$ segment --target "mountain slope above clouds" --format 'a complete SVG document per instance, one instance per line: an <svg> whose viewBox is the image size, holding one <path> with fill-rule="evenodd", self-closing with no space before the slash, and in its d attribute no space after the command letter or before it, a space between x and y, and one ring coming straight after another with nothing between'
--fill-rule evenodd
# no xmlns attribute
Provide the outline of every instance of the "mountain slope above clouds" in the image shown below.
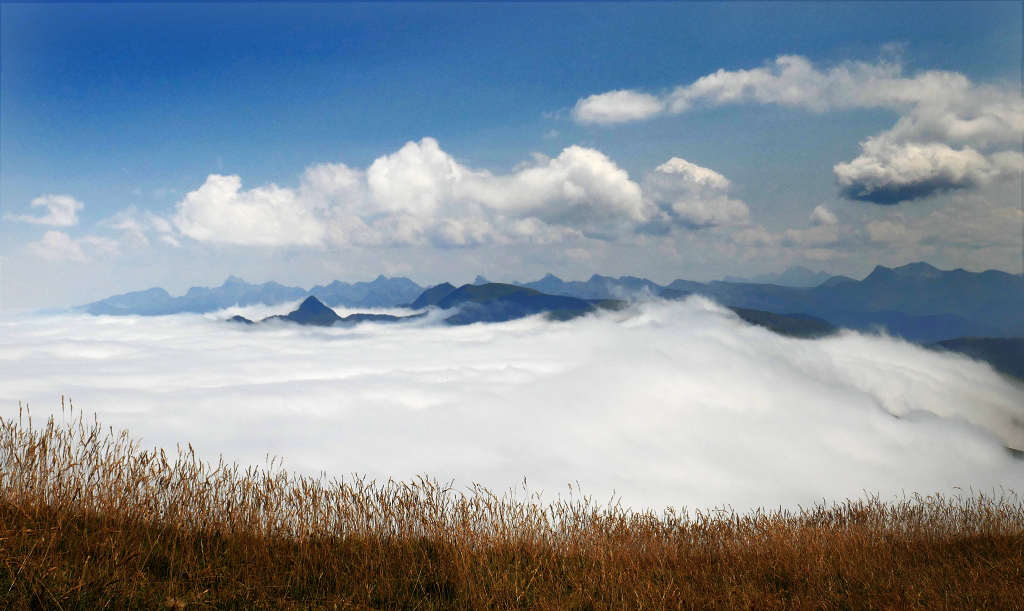
<svg viewBox="0 0 1024 611"><path fill-rule="evenodd" d="M155 315L188 312L206 313L234 306L262 304L273 305L312 296L329 307L393 307L407 304L416 310L435 305L445 309L457 303L465 305L457 321L497 321L544 311L555 317L571 317L598 307L617 307L614 301L600 305L599 300L633 299L654 296L676 299L692 294L704 295L728 307L760 311L783 316L810 315L835 326L870 332L883 331L915 342L930 343L962 337L1024 337L1024 277L994 270L977 273L960 269L944 271L922 262L895 268L876 267L864 280L835 276L815 287L801 287L716 281L706 283L677 279L666 287L644 278L625 276L617 278L595 274L586 281L564 281L550 273L535 282L506 284L478 282L458 288L448 282L425 289L408 279L380 277L371 282L345 283L338 281L306 290L270 282L255 286L232 276L220 288L194 287L181 297L173 297L160 287L118 295L79 308L95 315ZM579 299L567 302L554 297Z"/></svg>

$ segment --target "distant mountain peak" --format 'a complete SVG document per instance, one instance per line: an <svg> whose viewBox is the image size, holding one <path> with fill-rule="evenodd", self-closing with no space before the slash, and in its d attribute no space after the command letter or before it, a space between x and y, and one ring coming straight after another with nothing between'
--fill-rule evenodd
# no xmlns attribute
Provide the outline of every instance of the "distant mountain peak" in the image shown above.
<svg viewBox="0 0 1024 611"><path fill-rule="evenodd" d="M891 270L900 276L919 276L930 277L942 273L942 271L928 263L924 262L915 262Z"/></svg>
<svg viewBox="0 0 1024 611"><path fill-rule="evenodd" d="M413 309L418 309L433 305L437 305L439 301L456 290L456 287L445 281L444 283L432 286L423 291L419 297L409 306Z"/></svg>
<svg viewBox="0 0 1024 611"><path fill-rule="evenodd" d="M916 262L893 268L889 268L878 264L865 280L876 280L884 278L933 278L949 272L945 272L925 262Z"/></svg>
<svg viewBox="0 0 1024 611"><path fill-rule="evenodd" d="M223 284L223 285L238 284L248 284L241 278L230 274Z"/></svg>
<svg viewBox="0 0 1024 611"><path fill-rule="evenodd" d="M772 284L789 287L812 287L820 285L828 280L832 276L824 271L815 272L803 265L792 265L781 273L764 273L748 278L732 276L726 276L723 281L733 283Z"/></svg>
<svg viewBox="0 0 1024 611"><path fill-rule="evenodd" d="M558 277L552 274L552 273L548 273L540 280L543 281L556 281L561 282L562 280Z"/></svg>
<svg viewBox="0 0 1024 611"><path fill-rule="evenodd" d="M314 296L308 296L300 305L296 310L283 317L288 320L306 325L329 326L341 319L334 310L326 306Z"/></svg>
<svg viewBox="0 0 1024 611"><path fill-rule="evenodd" d="M473 283L471 284L478 285L487 284L491 282L481 275L477 275Z"/></svg>
<svg viewBox="0 0 1024 611"><path fill-rule="evenodd" d="M310 296L303 300L298 309L300 311L312 312L330 310L330 309L314 296Z"/></svg>

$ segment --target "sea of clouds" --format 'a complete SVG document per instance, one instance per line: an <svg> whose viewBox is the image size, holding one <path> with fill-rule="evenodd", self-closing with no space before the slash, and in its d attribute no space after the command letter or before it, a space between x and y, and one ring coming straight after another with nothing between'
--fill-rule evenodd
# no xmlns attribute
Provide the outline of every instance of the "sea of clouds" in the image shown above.
<svg viewBox="0 0 1024 611"><path fill-rule="evenodd" d="M36 421L60 412L61 395L72 397L75 408L154 447L191 443L201 458L265 466L268 455L283 457L285 468L304 473L409 480L423 473L461 487L478 482L498 492L526 484L550 499L568 494L568 484L603 501L616 494L625 507L786 507L879 494L885 499L903 498L903 494L1011 489L1024 494L1024 462L1006 448L1024 449L1024 386L962 356L936 352L888 337L849 333L818 340L793 340L747 324L708 300L697 297L684 302L650 302L624 311L553 323L537 317L504 323L451 327L439 323L440 313L408 324L364 324L351 328L310 328L281 323L247 326L222 322L233 313L255 318L289 311L295 304L232 309L214 314L153 317L95 317L79 314L9 314L0 320L0 418L18 417L18 401L27 402Z"/></svg>

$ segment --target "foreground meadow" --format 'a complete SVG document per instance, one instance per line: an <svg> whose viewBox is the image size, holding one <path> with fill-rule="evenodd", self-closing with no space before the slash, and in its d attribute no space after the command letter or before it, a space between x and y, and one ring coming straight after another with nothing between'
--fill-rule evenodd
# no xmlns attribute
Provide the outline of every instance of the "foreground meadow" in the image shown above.
<svg viewBox="0 0 1024 611"><path fill-rule="evenodd" d="M1024 587L1024 505L1016 495L913 496L895 504L869 499L788 511L637 512L583 497L542 502L538 496L512 492L499 496L479 486L461 492L426 477L411 483L313 479L290 474L271 463L265 470L202 462L189 447L172 456L158 450L143 450L130 436L70 413L62 425L52 418L39 427L28 416L0 421L0 600L5 609L725 609L1019 608Z"/></svg>

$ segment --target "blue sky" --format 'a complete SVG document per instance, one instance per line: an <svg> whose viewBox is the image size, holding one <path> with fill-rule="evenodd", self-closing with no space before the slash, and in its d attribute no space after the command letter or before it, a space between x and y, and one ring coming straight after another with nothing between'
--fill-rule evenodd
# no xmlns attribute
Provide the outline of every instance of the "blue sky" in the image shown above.
<svg viewBox="0 0 1024 611"><path fill-rule="evenodd" d="M780 271L792 263L860 277L874 266L926 260L941 267L1021 271L1020 159L1021 3L766 3L646 4L3 4L0 10L0 191L3 307L63 306L158 284L179 293L189 286L219 284L229 274L301 285L405 274L419 282L534 279L550 271L568 279L603 274L702 279Z"/></svg>

